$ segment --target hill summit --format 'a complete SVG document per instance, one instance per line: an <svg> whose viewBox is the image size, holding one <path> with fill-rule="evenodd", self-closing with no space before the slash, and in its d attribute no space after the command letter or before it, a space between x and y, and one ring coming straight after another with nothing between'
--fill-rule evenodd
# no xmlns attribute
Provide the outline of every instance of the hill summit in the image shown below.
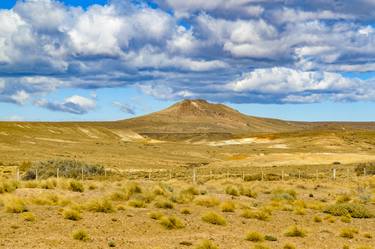
<svg viewBox="0 0 375 249"><path fill-rule="evenodd" d="M147 115L126 120L119 121L117 125L127 129L130 129L139 133L236 133L259 132L276 132L296 130L299 126L297 123L273 119L254 117L243 114L232 108L222 104L214 104L202 99L188 99L177 103L163 110Z"/></svg>

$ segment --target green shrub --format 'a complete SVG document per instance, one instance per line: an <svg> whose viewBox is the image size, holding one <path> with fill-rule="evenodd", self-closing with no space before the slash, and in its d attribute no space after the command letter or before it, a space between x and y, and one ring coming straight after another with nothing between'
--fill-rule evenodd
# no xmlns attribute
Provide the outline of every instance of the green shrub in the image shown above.
<svg viewBox="0 0 375 249"><path fill-rule="evenodd" d="M213 196L199 196L195 201L196 204L202 206L208 207L212 207L216 206L220 203L219 199Z"/></svg>
<svg viewBox="0 0 375 249"><path fill-rule="evenodd" d="M226 219L222 216L216 213L211 211L206 213L202 216L202 220L208 223L216 225L226 225Z"/></svg>
<svg viewBox="0 0 375 249"><path fill-rule="evenodd" d="M346 215L344 216L343 216L339 219L343 222L346 223L350 223L352 219L350 215Z"/></svg>
<svg viewBox="0 0 375 249"><path fill-rule="evenodd" d="M355 237L353 236L356 234L358 234L358 229L354 228L343 228L340 232L340 237L347 238L351 239Z"/></svg>
<svg viewBox="0 0 375 249"><path fill-rule="evenodd" d="M70 190L74 192L84 192L84 186L81 181L75 180L70 180L68 184L68 186L69 190Z"/></svg>
<svg viewBox="0 0 375 249"><path fill-rule="evenodd" d="M335 216L345 216L349 215L354 218L370 218L374 217L374 214L370 211L365 206L361 204L351 203L342 203L338 204L334 204L329 206L324 209L324 212L327 213L331 214Z"/></svg>
<svg viewBox="0 0 375 249"><path fill-rule="evenodd" d="M257 232L248 232L245 238L245 240L255 242L260 242L264 241L264 235L261 234Z"/></svg>
<svg viewBox="0 0 375 249"><path fill-rule="evenodd" d="M234 212L235 210L235 203L231 201L226 201L222 203L221 203L220 207L222 212Z"/></svg>
<svg viewBox="0 0 375 249"><path fill-rule="evenodd" d="M285 200L288 201L293 201L297 199L297 194L295 190L291 189L287 190L281 189L277 189L272 192L273 196L272 195L272 200L279 201Z"/></svg>
<svg viewBox="0 0 375 249"><path fill-rule="evenodd" d="M87 231L82 229L81 229L74 231L72 234L73 239L77 240L84 241L84 242L89 240L90 238Z"/></svg>
<svg viewBox="0 0 375 249"><path fill-rule="evenodd" d="M21 214L21 218L25 221L27 221L32 222L36 220L36 218L34 214L30 212L26 212Z"/></svg>
<svg viewBox="0 0 375 249"><path fill-rule="evenodd" d="M306 232L302 229L294 225L292 226L290 226L285 233L285 236L290 237L304 237L306 236Z"/></svg>
<svg viewBox="0 0 375 249"><path fill-rule="evenodd" d="M104 167L99 165L93 165L78 161L74 160L50 160L46 161L37 162L27 169L23 178L25 180L34 180L36 177L36 169L38 172L38 179L47 179L52 177L56 177L57 169L59 169L59 176L67 178L74 178L79 179L82 175L82 169L85 176L103 176L105 172Z"/></svg>
<svg viewBox="0 0 375 249"><path fill-rule="evenodd" d="M166 217L168 216L164 216L160 218L160 224L167 229L179 229L184 227L184 225L183 223L178 217L174 216Z"/></svg>
<svg viewBox="0 0 375 249"><path fill-rule="evenodd" d="M81 215L79 211L71 208L67 209L66 208L63 212L63 217L66 219L76 221L81 219Z"/></svg>
<svg viewBox="0 0 375 249"><path fill-rule="evenodd" d="M87 210L94 212L111 213L115 211L115 210L111 201L107 199L94 199L87 204Z"/></svg>
<svg viewBox="0 0 375 249"><path fill-rule="evenodd" d="M194 248L197 249L219 249L219 247L212 242L213 241L207 240L203 240Z"/></svg>

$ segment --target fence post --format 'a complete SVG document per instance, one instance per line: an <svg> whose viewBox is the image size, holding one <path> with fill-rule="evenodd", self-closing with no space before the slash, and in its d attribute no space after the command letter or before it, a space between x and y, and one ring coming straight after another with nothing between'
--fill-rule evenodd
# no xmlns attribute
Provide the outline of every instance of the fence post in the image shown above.
<svg viewBox="0 0 375 249"><path fill-rule="evenodd" d="M148 177L151 182L151 170L149 170L149 172Z"/></svg>
<svg viewBox="0 0 375 249"><path fill-rule="evenodd" d="M333 172L333 180L336 180L336 169L334 167Z"/></svg>
<svg viewBox="0 0 375 249"><path fill-rule="evenodd" d="M301 171L299 169L298 174L298 179L301 179Z"/></svg>
<svg viewBox="0 0 375 249"><path fill-rule="evenodd" d="M172 178L172 172L173 171L169 170L169 180L173 179Z"/></svg>
<svg viewBox="0 0 375 249"><path fill-rule="evenodd" d="M17 167L16 174L16 180L19 181L20 179L20 174L19 167Z"/></svg>
<svg viewBox="0 0 375 249"><path fill-rule="evenodd" d="M35 180L38 180L38 169L36 169L35 172Z"/></svg>
<svg viewBox="0 0 375 249"><path fill-rule="evenodd" d="M350 177L350 169L348 167L347 172L347 179L351 178Z"/></svg>
<svg viewBox="0 0 375 249"><path fill-rule="evenodd" d="M366 168L365 166L363 170L364 176L366 176L367 172L366 173Z"/></svg>
<svg viewBox="0 0 375 249"><path fill-rule="evenodd" d="M242 175L242 180L245 181L245 174L243 170Z"/></svg>
<svg viewBox="0 0 375 249"><path fill-rule="evenodd" d="M84 171L82 166L81 171L81 179L83 182L84 178Z"/></svg>
<svg viewBox="0 0 375 249"><path fill-rule="evenodd" d="M107 169L105 167L104 171L105 175L105 180L107 177Z"/></svg>
<svg viewBox="0 0 375 249"><path fill-rule="evenodd" d="M284 171L282 169L281 178L282 176L282 181L284 181Z"/></svg>
<svg viewBox="0 0 375 249"><path fill-rule="evenodd" d="M196 170L194 166L193 171L193 184L197 183L196 182Z"/></svg>
<svg viewBox="0 0 375 249"><path fill-rule="evenodd" d="M56 171L56 177L58 180L59 176L59 168L57 168Z"/></svg>
<svg viewBox="0 0 375 249"><path fill-rule="evenodd" d="M261 181L265 180L264 179L264 174L262 170L261 172Z"/></svg>

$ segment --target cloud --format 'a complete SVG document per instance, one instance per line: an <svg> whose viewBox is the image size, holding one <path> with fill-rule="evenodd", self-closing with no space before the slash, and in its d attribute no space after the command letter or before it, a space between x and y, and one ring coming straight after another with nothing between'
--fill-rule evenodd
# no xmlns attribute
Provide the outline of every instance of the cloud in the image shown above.
<svg viewBox="0 0 375 249"><path fill-rule="evenodd" d="M80 114L86 113L86 109L72 100L59 103L38 100L45 98L51 93L64 88L93 90L103 88L137 87L145 93L161 99L178 99L188 97L200 97L227 102L262 103L307 103L331 100L336 101L375 101L371 92L374 80L362 80L341 76L345 72L375 72L375 28L371 24L375 19L374 2L369 0L349 1L327 1L319 0L302 3L296 0L285 1L263 0L179 0L153 1L158 7L150 7L149 2L112 0L106 5L92 5L86 8L68 6L57 0L19 0L13 9L0 11L0 101L18 104L36 103L49 109ZM268 83L267 73L277 79L277 83Z"/></svg>
<svg viewBox="0 0 375 249"><path fill-rule="evenodd" d="M70 113L75 114L85 114L95 109L96 108L96 104L95 100L84 97L78 95L74 95L65 99L64 101L60 103L56 102L52 102L42 99L35 102L37 106L46 108L53 111L58 111Z"/></svg>
<svg viewBox="0 0 375 249"><path fill-rule="evenodd" d="M132 107L127 104L115 101L115 102L111 103L114 104L112 105L116 107L123 112L128 114L135 115L136 113L133 107Z"/></svg>

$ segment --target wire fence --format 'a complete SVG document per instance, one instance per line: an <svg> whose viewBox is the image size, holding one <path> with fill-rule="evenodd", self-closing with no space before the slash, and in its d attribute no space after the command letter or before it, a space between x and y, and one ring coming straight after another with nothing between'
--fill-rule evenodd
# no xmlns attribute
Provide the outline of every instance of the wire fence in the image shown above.
<svg viewBox="0 0 375 249"><path fill-rule="evenodd" d="M171 169L123 169L119 170L106 168L101 175L93 174L86 171L82 168L81 172L76 178L83 180L109 180L118 179L139 180L162 181L166 181L174 179L178 180L189 181L195 183L211 180L226 179L231 179L238 178L244 181L286 181L296 179L333 179L331 180L344 179L351 180L356 177L361 176L375 175L373 167L364 165L356 164L350 165L320 165L298 166L284 166L262 167L237 167L221 168L199 167ZM23 176L18 167L2 167L0 172L3 178L22 180ZM38 169L35 169L35 178L32 180L39 180L43 179L39 175ZM56 174L50 177L60 178L59 168L56 168Z"/></svg>

